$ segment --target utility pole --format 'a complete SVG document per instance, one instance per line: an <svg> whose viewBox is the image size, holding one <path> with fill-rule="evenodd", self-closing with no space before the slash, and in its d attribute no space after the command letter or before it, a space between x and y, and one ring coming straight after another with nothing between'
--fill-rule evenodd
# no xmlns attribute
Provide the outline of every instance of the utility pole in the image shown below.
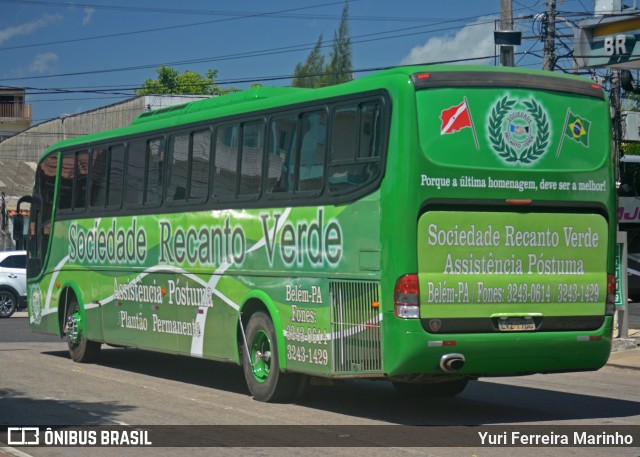
<svg viewBox="0 0 640 457"><path fill-rule="evenodd" d="M500 30L505 31L513 31L512 0L501 0ZM514 67L514 47L507 45L500 45L500 62L502 66L509 67Z"/></svg>
<svg viewBox="0 0 640 457"><path fill-rule="evenodd" d="M555 55L555 38L556 0L546 0L545 26L543 35L544 45L544 51L543 70L553 71L555 67L556 56Z"/></svg>

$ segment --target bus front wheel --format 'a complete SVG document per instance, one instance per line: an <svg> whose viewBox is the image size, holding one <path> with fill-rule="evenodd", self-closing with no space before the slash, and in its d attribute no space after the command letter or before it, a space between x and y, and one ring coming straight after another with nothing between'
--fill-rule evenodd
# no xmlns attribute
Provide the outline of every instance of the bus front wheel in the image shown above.
<svg viewBox="0 0 640 457"><path fill-rule="evenodd" d="M101 344L97 342L87 340L85 335L86 331L86 325L82 316L78 302L74 299L68 306L66 319L64 328L65 330L70 355L73 361L81 363L90 363L97 360L101 346Z"/></svg>
<svg viewBox="0 0 640 457"><path fill-rule="evenodd" d="M245 332L248 351L244 356L243 365L245 378L251 394L256 400L266 402L289 402L299 398L305 385L306 376L295 373L285 373L280 371L275 330L273 323L269 316L262 312L256 312L251 316Z"/></svg>

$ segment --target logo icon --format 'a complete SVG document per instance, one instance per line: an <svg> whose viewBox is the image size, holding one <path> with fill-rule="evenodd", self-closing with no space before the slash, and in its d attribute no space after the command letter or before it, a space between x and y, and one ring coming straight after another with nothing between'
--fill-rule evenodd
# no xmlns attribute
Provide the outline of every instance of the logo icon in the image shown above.
<svg viewBox="0 0 640 457"><path fill-rule="evenodd" d="M7 445L39 445L39 435L40 431L38 427L7 427Z"/></svg>
<svg viewBox="0 0 640 457"><path fill-rule="evenodd" d="M31 318L32 322L36 324L40 324L42 317L42 297L40 289L37 285L32 285L30 293L30 298Z"/></svg>
<svg viewBox="0 0 640 457"><path fill-rule="evenodd" d="M437 333L441 328L442 324L441 320L437 319L430 319L428 323L429 323L429 328L430 328L432 332Z"/></svg>
<svg viewBox="0 0 640 457"><path fill-rule="evenodd" d="M549 149L550 125L546 111L534 98L522 100L515 98L511 98L507 95L500 99L492 108L488 123L488 135L491 148L505 163L513 165L517 164L530 165L539 160Z"/></svg>

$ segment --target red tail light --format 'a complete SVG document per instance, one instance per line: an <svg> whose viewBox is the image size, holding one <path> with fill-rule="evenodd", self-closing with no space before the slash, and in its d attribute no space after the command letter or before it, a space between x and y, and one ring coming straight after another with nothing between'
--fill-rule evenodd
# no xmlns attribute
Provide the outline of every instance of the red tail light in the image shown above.
<svg viewBox="0 0 640 457"><path fill-rule="evenodd" d="M607 277L607 291L606 302L605 315L614 316L616 309L615 301L616 297L616 284L615 275L609 274Z"/></svg>
<svg viewBox="0 0 640 457"><path fill-rule="evenodd" d="M410 274L400 277L397 281L394 290L394 309L396 317L407 319L419 318L419 307L420 303L419 298L419 282L417 274Z"/></svg>

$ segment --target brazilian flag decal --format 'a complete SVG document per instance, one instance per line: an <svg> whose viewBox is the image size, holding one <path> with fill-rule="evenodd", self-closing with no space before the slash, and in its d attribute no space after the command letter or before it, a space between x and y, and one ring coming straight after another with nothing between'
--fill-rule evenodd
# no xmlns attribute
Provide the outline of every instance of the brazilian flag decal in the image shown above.
<svg viewBox="0 0 640 457"><path fill-rule="evenodd" d="M569 111L568 114L568 118L566 123L565 134L575 141L582 144L586 147L589 147L589 130L591 122L585 119L580 117Z"/></svg>

